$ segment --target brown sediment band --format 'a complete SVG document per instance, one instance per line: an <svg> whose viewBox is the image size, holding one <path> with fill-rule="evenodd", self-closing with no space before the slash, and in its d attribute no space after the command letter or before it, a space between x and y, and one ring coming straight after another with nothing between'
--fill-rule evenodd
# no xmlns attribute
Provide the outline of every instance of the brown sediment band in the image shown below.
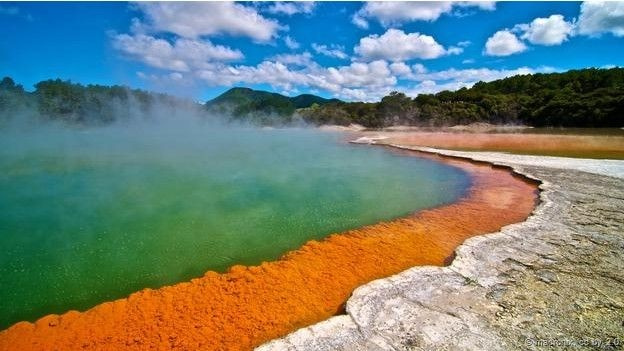
<svg viewBox="0 0 624 351"><path fill-rule="evenodd" d="M101 304L85 312L68 312L62 315L49 315L33 323L21 322L0 333L0 350L144 350L148 349L163 350L246 350L296 329L325 319L341 311L343 304L356 287L372 280L394 274L416 265L443 265L457 247L468 237L499 230L503 226L526 219L533 209L537 198L536 183L522 178L503 168L462 160L419 154L423 157L438 159L467 171L473 182L466 196L452 204L415 213L410 216L333 235L321 241L313 241L275 261L251 267L235 266L223 274L208 272L202 278L154 290L146 289L131 295L127 298Z"/></svg>
<svg viewBox="0 0 624 351"><path fill-rule="evenodd" d="M624 159L624 133L619 133L612 135L574 135L507 133L463 133L441 132L399 132L373 133L373 135L381 134L387 136L391 142L395 144L430 147L446 149L508 152L524 154L594 158L603 158Z"/></svg>

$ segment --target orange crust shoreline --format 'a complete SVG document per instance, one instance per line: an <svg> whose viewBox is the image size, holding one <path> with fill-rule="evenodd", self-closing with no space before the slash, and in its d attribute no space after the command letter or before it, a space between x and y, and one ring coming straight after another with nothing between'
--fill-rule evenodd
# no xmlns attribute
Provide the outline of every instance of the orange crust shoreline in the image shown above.
<svg viewBox="0 0 624 351"><path fill-rule="evenodd" d="M345 302L356 287L376 279L389 276L418 265L443 265L450 260L456 247L469 237L499 230L503 226L525 220L532 213L537 201L537 182L516 174L508 168L477 162L410 151L397 152L435 159L462 169L470 175L472 183L465 196L455 203L417 212L409 216L332 235L321 241L309 241L299 249L288 253L276 261L263 263L258 266L234 266L226 273L207 272L203 277L157 289L144 289L126 298L100 304L84 312L71 311L61 315L47 315L34 323L20 322L0 333L0 350L247 350L300 328L323 320L342 311Z"/></svg>

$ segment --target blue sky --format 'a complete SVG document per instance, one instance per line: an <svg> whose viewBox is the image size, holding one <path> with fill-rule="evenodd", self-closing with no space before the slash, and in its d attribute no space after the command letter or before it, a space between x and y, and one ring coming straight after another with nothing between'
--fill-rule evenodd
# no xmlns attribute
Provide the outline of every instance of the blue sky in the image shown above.
<svg viewBox="0 0 624 351"><path fill-rule="evenodd" d="M624 66L624 2L419 2L415 3L311 2L128 3L122 2L92 3L22 3L0 2L0 76L10 76L30 90L37 81L57 77L83 83L116 84L167 92L203 100L211 98L233 86L244 86L275 91L291 95L307 92L350 100L374 101L393 90L404 91L410 96L471 85L480 80L493 80L520 73L563 71L576 68Z"/></svg>

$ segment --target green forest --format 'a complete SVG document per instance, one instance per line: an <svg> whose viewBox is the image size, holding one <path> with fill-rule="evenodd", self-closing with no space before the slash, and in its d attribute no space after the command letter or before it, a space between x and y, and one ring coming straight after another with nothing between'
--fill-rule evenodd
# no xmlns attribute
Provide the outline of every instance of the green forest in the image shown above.
<svg viewBox="0 0 624 351"><path fill-rule="evenodd" d="M400 92L393 92L376 103L348 102L306 94L293 97L245 88L233 88L203 105L181 98L118 86L83 85L57 79L36 83L34 91L28 92L8 77L0 81L0 120L26 112L35 113L42 118L77 124L107 124L124 116L140 114L147 116L164 108L180 111L200 112L211 118L216 115L229 120L245 121L261 125L288 125L302 122L315 125L330 124L347 125L355 123L371 128L399 125L424 126L441 126L464 125L479 122L533 126L576 127L624 127L624 68L572 70L564 73L521 75L490 82L479 82L470 88L463 88L457 91L443 91L436 94L423 94L411 98Z"/></svg>
<svg viewBox="0 0 624 351"><path fill-rule="evenodd" d="M48 120L55 120L76 125L104 125L121 119L133 117L147 118L151 115L159 113L164 109L169 110L180 110L184 112L199 110L197 103L168 95L149 92L121 86L83 85L58 79L42 81L36 84L34 92L26 92L22 86L17 84L9 77L5 77L0 82L0 122L23 116Z"/></svg>
<svg viewBox="0 0 624 351"><path fill-rule="evenodd" d="M279 124L287 124L297 122L298 118L297 110L314 106L319 106L334 103L342 103L342 101L335 99L327 99L317 96L309 94L304 94L294 97L288 97L280 94L240 87L236 87L229 90L212 100L208 101L205 105L209 112L235 120L250 121L264 125Z"/></svg>
<svg viewBox="0 0 624 351"><path fill-rule="evenodd" d="M592 69L574 70L563 73L521 75L490 82L478 82L471 89L463 88L457 91L443 91L436 94L421 94L413 99L398 91L382 98L379 103L343 102L311 107L298 111L306 121L316 124L338 124L343 125L355 123L368 127L383 127L395 125L430 126L441 126L464 125L479 122L485 122L495 124L518 124L539 127L551 126L560 127L624 127L624 69L619 68L611 69Z"/></svg>

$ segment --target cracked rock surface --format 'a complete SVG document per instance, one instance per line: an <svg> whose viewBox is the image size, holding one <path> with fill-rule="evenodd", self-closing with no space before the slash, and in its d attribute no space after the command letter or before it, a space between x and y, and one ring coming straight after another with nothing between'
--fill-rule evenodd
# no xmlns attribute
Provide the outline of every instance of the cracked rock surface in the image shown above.
<svg viewBox="0 0 624 351"><path fill-rule="evenodd" d="M356 289L346 305L346 314L334 317L260 346L257 350L533 350L541 349L562 350L624 350L624 161L571 159L555 157L526 156L484 152L465 152L413 147L405 148L467 158L509 166L519 173L541 181L540 205L526 221L505 227L500 232L474 237L457 248L455 260L448 267L415 267L391 277L374 281Z"/></svg>

